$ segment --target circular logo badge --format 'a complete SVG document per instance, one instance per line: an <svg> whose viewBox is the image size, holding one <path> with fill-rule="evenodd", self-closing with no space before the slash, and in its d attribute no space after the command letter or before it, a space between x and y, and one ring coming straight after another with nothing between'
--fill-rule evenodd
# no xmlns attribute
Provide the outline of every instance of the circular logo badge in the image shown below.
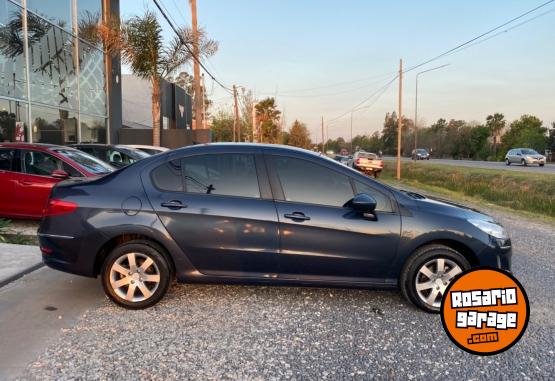
<svg viewBox="0 0 555 381"><path fill-rule="evenodd" d="M530 312L528 299L524 289L518 280L509 273L498 269L482 267L470 270L460 274L453 280L447 288L441 303L441 317L443 326L450 339L460 348L470 353L480 355L492 355L500 353L510 348L521 338L527 327Z"/></svg>

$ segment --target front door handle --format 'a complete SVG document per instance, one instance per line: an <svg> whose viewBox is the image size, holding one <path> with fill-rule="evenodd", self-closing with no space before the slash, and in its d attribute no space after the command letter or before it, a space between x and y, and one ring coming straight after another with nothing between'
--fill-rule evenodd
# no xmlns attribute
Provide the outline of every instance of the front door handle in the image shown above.
<svg viewBox="0 0 555 381"><path fill-rule="evenodd" d="M301 221L309 220L312 219L304 214L305 213L299 212L292 212L294 213L290 213L284 214L284 217L287 218L294 220Z"/></svg>
<svg viewBox="0 0 555 381"><path fill-rule="evenodd" d="M33 185L33 183L28 181L22 180L17 181L20 183L18 184L25 185Z"/></svg>
<svg viewBox="0 0 555 381"><path fill-rule="evenodd" d="M188 207L180 201L176 200L173 200L169 201L163 202L162 201L161 206L164 207L174 210L182 209Z"/></svg>

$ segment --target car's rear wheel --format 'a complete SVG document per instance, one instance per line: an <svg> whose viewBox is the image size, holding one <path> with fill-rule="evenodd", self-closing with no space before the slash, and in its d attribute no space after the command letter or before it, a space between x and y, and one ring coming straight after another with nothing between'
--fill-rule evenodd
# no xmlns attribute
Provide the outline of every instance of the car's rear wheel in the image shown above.
<svg viewBox="0 0 555 381"><path fill-rule="evenodd" d="M455 276L471 267L463 255L452 249L443 245L430 245L418 249L409 259L405 265L401 274L399 283L403 295L416 306L428 312L439 312L443 295L446 289Z"/></svg>
<svg viewBox="0 0 555 381"><path fill-rule="evenodd" d="M507 166L509 166L511 164L508 158L505 160Z"/></svg>
<svg viewBox="0 0 555 381"><path fill-rule="evenodd" d="M163 254L153 246L141 241L133 241L118 246L109 254L104 262L101 274L103 287L107 296L119 305L131 309L141 309L150 307L162 299L169 287L171 279L171 270Z"/></svg>

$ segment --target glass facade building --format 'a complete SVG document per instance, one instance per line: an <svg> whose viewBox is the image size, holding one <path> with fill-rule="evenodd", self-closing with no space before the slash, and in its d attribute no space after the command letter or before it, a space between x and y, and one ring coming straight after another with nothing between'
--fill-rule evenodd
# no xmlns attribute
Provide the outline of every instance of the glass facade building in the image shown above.
<svg viewBox="0 0 555 381"><path fill-rule="evenodd" d="M104 14L103 6L110 3L105 0L0 0L0 141L19 141L61 144L68 144L80 142L95 142L104 143L108 141L109 121L108 87L110 64L102 49L102 45L95 32L95 26L101 21Z"/></svg>

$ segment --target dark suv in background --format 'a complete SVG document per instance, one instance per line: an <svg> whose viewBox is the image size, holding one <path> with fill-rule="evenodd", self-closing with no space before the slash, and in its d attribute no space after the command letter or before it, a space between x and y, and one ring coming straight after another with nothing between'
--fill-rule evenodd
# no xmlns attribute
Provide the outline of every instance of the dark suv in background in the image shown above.
<svg viewBox="0 0 555 381"><path fill-rule="evenodd" d="M162 299L174 277L183 282L257 282L267 284L292 284L392 288L399 287L408 299L425 311L438 311L443 293L454 276L471 267L482 265L511 269L511 242L504 229L489 216L452 203L394 189L320 154L284 146L247 144L207 144L178 149L150 157L97 180L60 183L53 189L45 217L39 229L39 238L44 262L52 268L91 277L100 275L106 294L115 302L128 308L145 308Z"/></svg>

